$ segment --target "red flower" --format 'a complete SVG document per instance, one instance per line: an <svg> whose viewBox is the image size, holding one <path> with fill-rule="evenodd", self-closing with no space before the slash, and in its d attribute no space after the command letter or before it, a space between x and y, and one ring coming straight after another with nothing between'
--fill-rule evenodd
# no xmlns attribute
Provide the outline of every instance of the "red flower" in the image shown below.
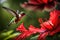
<svg viewBox="0 0 60 40"><path fill-rule="evenodd" d="M20 6L24 7L22 8L33 9L31 10L41 9L39 10L46 8L48 8L49 9L54 7L55 5L55 0L28 0L28 2L26 2Z"/></svg>
<svg viewBox="0 0 60 40"><path fill-rule="evenodd" d="M59 32L60 32L60 25L58 26L57 27L57 28L49 33L50 36L51 34L51 36Z"/></svg>
<svg viewBox="0 0 60 40"><path fill-rule="evenodd" d="M37 28L33 27L35 26L30 25L29 30L25 29L23 22L17 29L18 31L23 32L14 40L23 40L33 34L38 33L43 33L45 30Z"/></svg>
<svg viewBox="0 0 60 40"><path fill-rule="evenodd" d="M29 31L30 30L25 29L23 22L17 29L18 31L23 32L14 40L23 40L27 37L28 37L33 33Z"/></svg>
<svg viewBox="0 0 60 40"><path fill-rule="evenodd" d="M60 32L59 29L60 31L60 10L55 10L51 12L50 13L50 17L48 21L44 22L41 24L39 25L41 25L41 29L42 29L47 31L41 34L40 35L39 39L37 40L43 40L41 39L45 40L45 39L48 34L52 36L53 35L57 33L58 32Z"/></svg>
<svg viewBox="0 0 60 40"><path fill-rule="evenodd" d="M50 13L50 17L48 21L41 24L42 27L46 27L47 29L52 30L52 29L57 27L57 26L60 22L60 17L59 19L60 15L60 11L59 10L55 10L51 12Z"/></svg>
<svg viewBox="0 0 60 40"><path fill-rule="evenodd" d="M38 32L39 32L39 29L34 27L35 26L30 25L29 30L25 29L23 23L16 29L21 32L23 32L14 40L23 40L27 37L29 37L29 36Z"/></svg>
<svg viewBox="0 0 60 40"><path fill-rule="evenodd" d="M22 32L26 32L27 31L24 26L23 23L19 26L18 27L16 30Z"/></svg>

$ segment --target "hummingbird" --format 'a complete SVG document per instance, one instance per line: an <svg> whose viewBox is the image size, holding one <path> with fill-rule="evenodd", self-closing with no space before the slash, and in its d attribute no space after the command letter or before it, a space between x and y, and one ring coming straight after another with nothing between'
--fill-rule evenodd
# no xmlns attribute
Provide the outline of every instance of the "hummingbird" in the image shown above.
<svg viewBox="0 0 60 40"><path fill-rule="evenodd" d="M11 21L10 21L8 25L10 25L14 23L18 23L21 19L24 15L25 17L25 13L23 12L19 12L19 10L15 11L11 9L6 7L1 7L6 10L11 14L14 16Z"/></svg>

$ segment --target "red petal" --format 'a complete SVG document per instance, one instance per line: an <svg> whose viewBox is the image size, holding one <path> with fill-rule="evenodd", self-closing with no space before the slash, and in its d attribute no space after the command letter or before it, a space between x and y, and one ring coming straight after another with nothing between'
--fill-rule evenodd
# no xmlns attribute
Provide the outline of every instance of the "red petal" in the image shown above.
<svg viewBox="0 0 60 40"><path fill-rule="evenodd" d="M29 0L28 3L31 4L35 5L39 4L37 0Z"/></svg>
<svg viewBox="0 0 60 40"><path fill-rule="evenodd" d="M26 40L24 39L28 37L33 33L26 31L28 32L25 32L19 35L15 40Z"/></svg>
<svg viewBox="0 0 60 40"><path fill-rule="evenodd" d="M29 30L30 31L33 33L36 33L37 31L37 30L34 26L30 25Z"/></svg>
<svg viewBox="0 0 60 40"><path fill-rule="evenodd" d="M55 25L53 26L57 26L57 25L60 21L59 22L60 11L59 10L55 10L51 12L50 15L50 19L49 20Z"/></svg>
<svg viewBox="0 0 60 40"><path fill-rule="evenodd" d="M41 28L44 28L45 26L45 29L52 30L53 29L52 25L49 25L51 24L47 21L48 22L45 22L41 24Z"/></svg>
<svg viewBox="0 0 60 40"><path fill-rule="evenodd" d="M48 3L48 0L41 0L45 3Z"/></svg>
<svg viewBox="0 0 60 40"><path fill-rule="evenodd" d="M42 18L39 18L38 22L39 20L39 23L43 23L43 22Z"/></svg>
<svg viewBox="0 0 60 40"><path fill-rule="evenodd" d="M37 29L32 25L30 25L29 30L32 31L33 29Z"/></svg>
<svg viewBox="0 0 60 40"><path fill-rule="evenodd" d="M27 31L25 28L23 23L19 26L18 27L16 30L23 32Z"/></svg>
<svg viewBox="0 0 60 40"><path fill-rule="evenodd" d="M39 37L38 36L38 40L45 40L45 39L48 34L48 32L44 32L46 33L41 33Z"/></svg>
<svg viewBox="0 0 60 40"><path fill-rule="evenodd" d="M51 32L50 33L51 36L57 33L58 32L60 32L60 26L58 27L57 25L57 28Z"/></svg>
<svg viewBox="0 0 60 40"><path fill-rule="evenodd" d="M29 1L25 3L27 4L23 3L25 4L21 7L26 8L32 10L35 10L33 9L38 10L36 9L41 10L43 10L41 9L47 8L51 10L51 8L55 7L55 0L27 0ZM33 7L32 8L32 6L33 6ZM30 8L31 8L32 9L30 9Z"/></svg>
<svg viewBox="0 0 60 40"><path fill-rule="evenodd" d="M29 30L30 31L34 34L38 32L38 33L42 33L46 31L44 28L38 29L40 28L35 28L34 26L30 25Z"/></svg>

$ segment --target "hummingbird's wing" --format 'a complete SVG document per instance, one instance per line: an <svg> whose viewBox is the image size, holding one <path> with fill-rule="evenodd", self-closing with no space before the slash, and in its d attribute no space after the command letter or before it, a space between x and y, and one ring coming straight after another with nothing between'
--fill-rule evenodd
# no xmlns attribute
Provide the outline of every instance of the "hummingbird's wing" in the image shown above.
<svg viewBox="0 0 60 40"><path fill-rule="evenodd" d="M16 10L16 13L19 14L21 12L18 10Z"/></svg>
<svg viewBox="0 0 60 40"><path fill-rule="evenodd" d="M17 18L15 17L13 17L9 23L8 26L10 26L10 25L15 23L15 21L13 21Z"/></svg>
<svg viewBox="0 0 60 40"><path fill-rule="evenodd" d="M18 18L19 18L19 17L18 13L13 10L6 7L1 7L6 10L15 17Z"/></svg>

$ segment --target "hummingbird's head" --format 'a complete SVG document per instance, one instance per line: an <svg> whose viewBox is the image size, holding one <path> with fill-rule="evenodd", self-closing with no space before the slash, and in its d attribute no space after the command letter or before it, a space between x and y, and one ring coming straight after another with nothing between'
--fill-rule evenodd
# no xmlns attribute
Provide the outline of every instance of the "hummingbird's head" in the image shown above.
<svg viewBox="0 0 60 40"><path fill-rule="evenodd" d="M19 17L23 17L25 14L24 12L20 12Z"/></svg>

